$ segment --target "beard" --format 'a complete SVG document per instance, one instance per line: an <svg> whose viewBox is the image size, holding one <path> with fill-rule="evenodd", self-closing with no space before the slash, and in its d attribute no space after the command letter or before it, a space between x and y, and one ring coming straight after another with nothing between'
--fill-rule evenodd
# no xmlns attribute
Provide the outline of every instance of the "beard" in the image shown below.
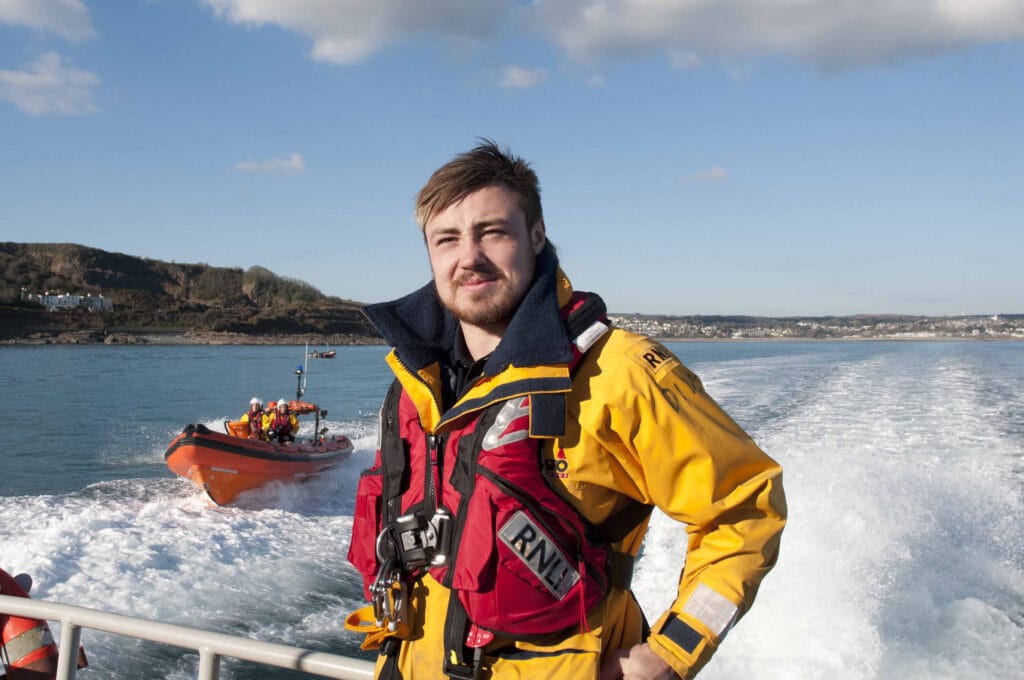
<svg viewBox="0 0 1024 680"><path fill-rule="evenodd" d="M451 284L446 298L441 300L458 321L475 326L488 327L499 325L508 322L514 314L526 291L516 291L507 277L496 271L488 271L462 276ZM495 284L487 291L470 293L460 289L463 283L474 277L486 277Z"/></svg>

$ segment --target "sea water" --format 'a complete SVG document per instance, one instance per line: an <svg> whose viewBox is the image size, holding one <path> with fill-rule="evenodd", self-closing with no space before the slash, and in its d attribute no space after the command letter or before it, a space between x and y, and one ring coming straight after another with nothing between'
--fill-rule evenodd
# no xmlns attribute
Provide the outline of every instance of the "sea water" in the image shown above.
<svg viewBox="0 0 1024 680"><path fill-rule="evenodd" d="M701 679L1004 679L1024 677L1024 343L837 342L833 343L688 343L669 346L702 378L709 393L784 467L790 514L778 565L765 580L753 610L734 628ZM350 436L357 448L349 463L301 484L276 484L244 495L235 507L212 507L195 487L166 470L163 451L184 424L200 422L214 429L245 411L250 397L294 399L302 347L156 347L58 346L0 348L0 398L5 416L0 464L0 567L35 577L34 597L344 654L355 654L359 641L340 626L345 614L362 605L360 579L345 560L358 473L372 461L380 402L389 383L381 347L339 347L336 360L310 360L305 399L328 409L327 427ZM196 678L196 653L85 629L83 637L92 665L79 677L132 680ZM652 620L672 601L685 550L683 527L656 512L635 576L638 598ZM220 676L225 679L298 678L304 675L224 659Z"/></svg>

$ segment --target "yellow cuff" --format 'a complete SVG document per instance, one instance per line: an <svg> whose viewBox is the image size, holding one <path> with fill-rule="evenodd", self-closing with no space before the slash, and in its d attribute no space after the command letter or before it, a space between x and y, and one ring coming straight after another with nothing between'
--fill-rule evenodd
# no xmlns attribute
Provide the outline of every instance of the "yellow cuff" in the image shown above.
<svg viewBox="0 0 1024 680"><path fill-rule="evenodd" d="M669 611L664 613L652 627L652 632L647 642L653 651L669 664L681 678L692 678L707 663L717 648L717 643L709 633L701 631L701 626L684 614Z"/></svg>

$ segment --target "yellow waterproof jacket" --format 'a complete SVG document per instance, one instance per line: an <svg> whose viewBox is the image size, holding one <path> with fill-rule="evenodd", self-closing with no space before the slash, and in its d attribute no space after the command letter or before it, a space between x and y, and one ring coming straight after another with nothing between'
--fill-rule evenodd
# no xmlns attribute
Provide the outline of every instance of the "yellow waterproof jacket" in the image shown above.
<svg viewBox="0 0 1024 680"><path fill-rule="evenodd" d="M262 422L264 437L272 427L276 416L276 412L265 412ZM296 436L299 428L298 420L295 414L288 412L288 421L291 427L290 433L292 436Z"/></svg>
<svg viewBox="0 0 1024 680"><path fill-rule="evenodd" d="M776 562L786 509L779 465L761 451L750 437L707 395L699 379L661 345L646 338L615 329L590 351L575 379L568 403L568 431L545 454L566 461L566 471L559 481L576 508L592 522L599 523L622 505L624 496L657 506L664 514L686 525L688 549L674 604L654 622L648 643L683 677L695 672L710 658L724 634L751 605L761 580ZM639 549L645 527L626 539L621 550L635 554Z"/></svg>
<svg viewBox="0 0 1024 680"><path fill-rule="evenodd" d="M419 411L421 424L426 432L440 432L458 417L524 391L564 394L566 407L564 432L546 440L543 467L554 487L588 520L597 525L634 500L656 506L688 533L688 552L678 556L682 571L675 600L665 613L656 613L647 643L684 678L692 677L707 662L730 627L750 608L762 578L775 564L786 513L780 466L758 448L751 438L707 395L699 379L663 346L647 338L618 329L608 330L588 351L570 378L568 363L505 364L504 358L524 354L532 359L549 351L537 346L538 310L520 310L489 363L500 357L498 373L485 375L444 414L440 408L439 369L429 356L438 349L396 346L387 360ZM542 640L497 640L486 649L485 668L492 678L545 677L596 677L607 653L643 642L643 616L630 592L614 588L588 616L588 630L570 632ZM449 591L426 575L413 588L411 639L402 642L397 665L403 679L442 678L443 631ZM387 340L402 334L394 319L408 319L433 292L432 285L392 305L390 321L382 304L366 311ZM573 292L567 278L558 270L549 272L558 306L567 304ZM613 548L636 555L646 530L646 521ZM512 338L532 346L522 353L501 348ZM437 335L450 337L450 318ZM530 292L523 305L537 305Z"/></svg>

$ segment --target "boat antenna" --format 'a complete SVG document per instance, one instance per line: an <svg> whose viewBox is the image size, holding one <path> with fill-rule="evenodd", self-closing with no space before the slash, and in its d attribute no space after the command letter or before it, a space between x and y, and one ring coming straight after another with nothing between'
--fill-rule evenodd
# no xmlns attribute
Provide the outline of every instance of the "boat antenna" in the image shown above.
<svg viewBox="0 0 1024 680"><path fill-rule="evenodd" d="M308 370L308 341L305 346L305 349L303 357L303 363L299 364L295 371L297 378L296 400L301 400L305 390L306 384L306 377Z"/></svg>

